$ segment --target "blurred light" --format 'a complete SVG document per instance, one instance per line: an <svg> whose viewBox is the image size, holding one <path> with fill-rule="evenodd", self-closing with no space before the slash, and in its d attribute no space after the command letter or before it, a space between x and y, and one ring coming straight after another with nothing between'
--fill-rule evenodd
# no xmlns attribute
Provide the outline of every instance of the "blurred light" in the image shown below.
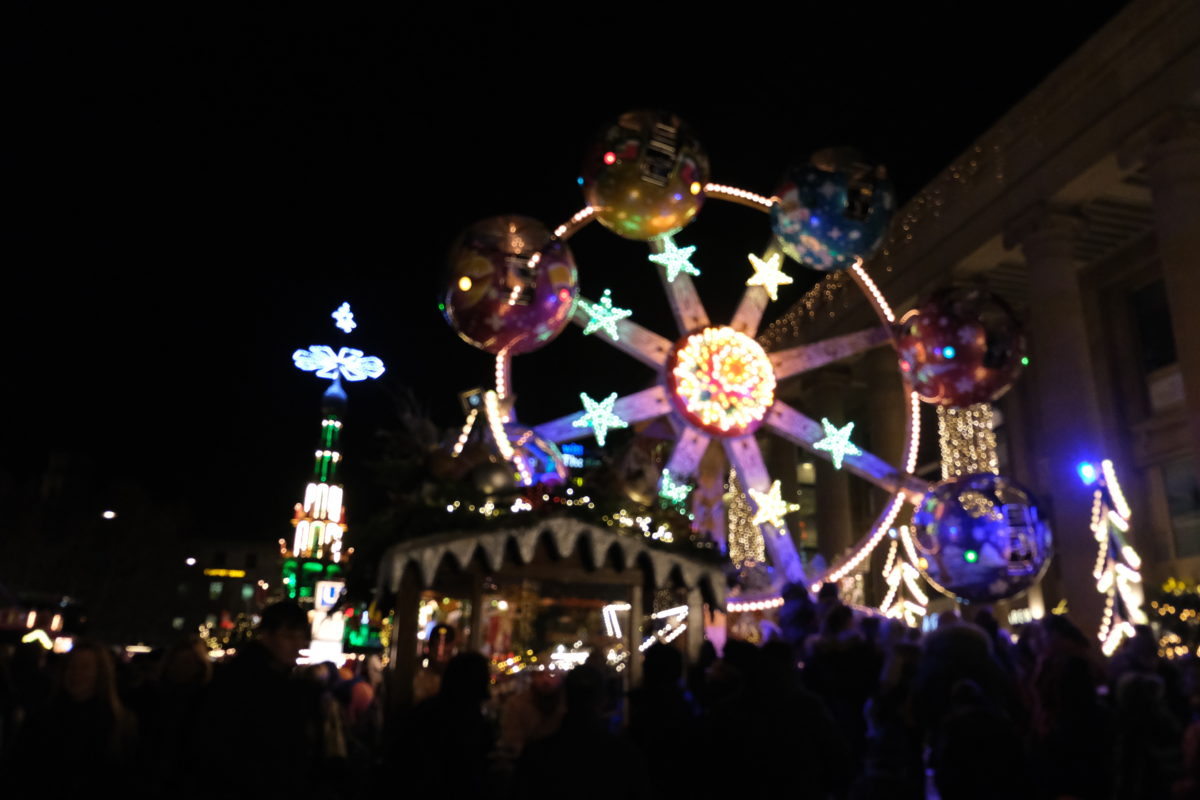
<svg viewBox="0 0 1200 800"><path fill-rule="evenodd" d="M580 175L577 179L577 184L581 186L583 186L585 182L583 177Z"/></svg>
<svg viewBox="0 0 1200 800"><path fill-rule="evenodd" d="M220 577L243 578L246 574L244 570L234 569L211 568L202 570L205 576Z"/></svg>
<svg viewBox="0 0 1200 800"><path fill-rule="evenodd" d="M610 165L614 164L617 159L615 152L609 151L604 154L603 159L605 164Z"/></svg>
<svg viewBox="0 0 1200 800"><path fill-rule="evenodd" d="M1098 476L1095 466L1089 462L1080 462L1077 466L1077 472L1084 483L1089 485L1095 482Z"/></svg>
<svg viewBox="0 0 1200 800"><path fill-rule="evenodd" d="M974 550L966 550L963 554L964 560L969 563L973 563L977 562L978 558L978 552Z"/></svg>
<svg viewBox="0 0 1200 800"><path fill-rule="evenodd" d="M1030 359L1027 357L1022 357L1021 360L1021 364L1024 366L1028 366L1029 362L1030 364Z"/></svg>
<svg viewBox="0 0 1200 800"><path fill-rule="evenodd" d="M102 514L103 519L113 519L117 516L115 511L111 510L105 510Z"/></svg>
<svg viewBox="0 0 1200 800"><path fill-rule="evenodd" d="M470 290L473 284L472 279L468 276L462 276L458 282L458 287L461 291L466 292Z"/></svg>
<svg viewBox="0 0 1200 800"><path fill-rule="evenodd" d="M196 559L193 557L188 557L185 563L189 566L194 566L196 563Z"/></svg>
<svg viewBox="0 0 1200 800"><path fill-rule="evenodd" d="M943 357L948 359L952 359L956 356L956 351L954 347L950 346L945 346L942 351Z"/></svg>
<svg viewBox="0 0 1200 800"><path fill-rule="evenodd" d="M36 642L42 645L44 649L49 650L53 648L53 643L45 631L39 629L28 632L22 637L21 642L26 643Z"/></svg>
<svg viewBox="0 0 1200 800"><path fill-rule="evenodd" d="M690 190L691 194L695 195L699 194L702 188L701 184L698 182L693 182L690 186Z"/></svg>

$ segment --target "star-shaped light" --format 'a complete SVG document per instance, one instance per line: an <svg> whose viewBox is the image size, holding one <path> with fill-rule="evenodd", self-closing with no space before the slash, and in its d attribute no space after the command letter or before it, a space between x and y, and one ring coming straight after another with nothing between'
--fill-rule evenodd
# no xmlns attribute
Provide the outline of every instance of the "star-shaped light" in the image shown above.
<svg viewBox="0 0 1200 800"><path fill-rule="evenodd" d="M348 302L343 302L339 308L331 315L335 322L335 326L347 333L349 333L357 326L352 313Z"/></svg>
<svg viewBox="0 0 1200 800"><path fill-rule="evenodd" d="M774 480L768 492L762 492L753 488L748 489L758 509L752 521L755 526L768 523L777 528L781 528L785 525L784 514L800 509L799 504L789 503L781 498L781 480Z"/></svg>
<svg viewBox="0 0 1200 800"><path fill-rule="evenodd" d="M754 254L749 254L748 258L755 270L755 274L745 282L747 286L762 286L772 301L778 300L777 293L779 285L793 284L793 279L781 271L782 259L781 254L775 252L766 262Z"/></svg>
<svg viewBox="0 0 1200 800"><path fill-rule="evenodd" d="M678 483L673 480L668 469L664 469L660 486L659 496L673 505L679 505L685 502L693 487L686 483Z"/></svg>
<svg viewBox="0 0 1200 800"><path fill-rule="evenodd" d="M614 392L602 401L593 400L585 393L580 394L586 413L581 417L573 421L572 426L581 428L591 427L598 445L604 446L607 434L610 429L628 428L628 423L613 412L613 406L618 397L618 393Z"/></svg>
<svg viewBox="0 0 1200 800"><path fill-rule="evenodd" d="M700 270L690 263L690 258L697 248L695 246L677 247L672 239L668 236L665 240L666 249L662 252L648 256L650 261L665 267L668 281L673 283L681 272L694 276L700 276Z"/></svg>
<svg viewBox="0 0 1200 800"><path fill-rule="evenodd" d="M343 347L336 353L328 345L312 345L307 350L303 349L296 350L293 355L295 366L301 370L315 372L317 377L335 380L342 377L351 382L379 377L384 371L383 362L377 357L365 356L361 350Z"/></svg>
<svg viewBox="0 0 1200 800"><path fill-rule="evenodd" d="M577 301L589 315L590 319L583 332L586 336L598 330L604 330L614 342L620 339L617 330L617 323L621 320L631 316L633 311L612 306L611 291L606 289L598 303L590 303L582 298Z"/></svg>
<svg viewBox="0 0 1200 800"><path fill-rule="evenodd" d="M854 424L850 422L840 429L824 417L821 421L825 435L823 439L814 442L813 448L830 452L831 459L835 468L841 469L843 460L848 455L859 456L863 452L849 440Z"/></svg>

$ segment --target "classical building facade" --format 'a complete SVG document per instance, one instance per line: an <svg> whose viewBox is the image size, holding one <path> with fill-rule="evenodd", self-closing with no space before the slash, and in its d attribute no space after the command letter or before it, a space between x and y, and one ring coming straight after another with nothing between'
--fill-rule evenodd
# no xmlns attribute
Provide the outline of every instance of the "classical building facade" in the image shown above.
<svg viewBox="0 0 1200 800"><path fill-rule="evenodd" d="M1133 542L1144 558L1143 574L1151 587L1168 577L1200 580L1200 140L1200 4L1186 0L1138 0L1125 8L898 212L888 242L867 267L899 314L938 287L982 282L1007 299L1027 326L1031 363L1015 387L996 402L1001 471L1034 490L1051 519L1057 542L1057 558L1041 590L1016 603L1039 616L1065 599L1072 618L1086 630L1095 630L1104 604L1091 573L1097 552L1090 528L1092 491L1075 476L1079 461L1112 458L1134 511ZM811 408L820 413L858 413L872 452L895 459L901 445L902 393L893 353L878 351L787 391L839 409ZM851 281L834 278L819 286L761 337L774 349L802 340L859 330L871 320ZM880 501L870 489L818 474L816 539L825 558L835 558L867 530ZM939 478L936 443L922 450L918 472L932 480Z"/></svg>

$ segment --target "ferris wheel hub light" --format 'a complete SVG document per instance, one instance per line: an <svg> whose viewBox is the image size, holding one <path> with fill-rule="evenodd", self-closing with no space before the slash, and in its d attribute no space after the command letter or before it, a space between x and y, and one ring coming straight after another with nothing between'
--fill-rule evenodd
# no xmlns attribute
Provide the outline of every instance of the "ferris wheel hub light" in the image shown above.
<svg viewBox="0 0 1200 800"><path fill-rule="evenodd" d="M668 376L672 397L679 412L691 423L713 435L728 437L745 435L756 429L773 403L776 383L773 366L765 351L754 339L727 326L705 328L685 337L675 346L667 365Z"/></svg>

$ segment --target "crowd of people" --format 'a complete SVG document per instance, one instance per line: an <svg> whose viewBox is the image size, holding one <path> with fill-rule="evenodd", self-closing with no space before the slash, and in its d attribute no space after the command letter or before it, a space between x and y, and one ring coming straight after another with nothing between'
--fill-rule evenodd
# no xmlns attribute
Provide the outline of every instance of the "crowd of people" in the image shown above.
<svg viewBox="0 0 1200 800"><path fill-rule="evenodd" d="M66 796L113 786L134 797L281 797L316 791L336 799L378 790L423 796L505 798L562 790L574 797L715 798L777 794L801 798L1079 799L1200 798L1200 665L1193 659L1165 660L1149 628L1142 628L1109 660L1063 615L1025 625L1014 640L985 609L968 619L942 614L935 629L923 634L896 621L855 614L830 592L814 600L796 593L765 642L726 641L720 654L708 641L690 666L676 647L659 643L642 654L640 684L628 692L602 656L569 670L533 670L498 704L491 665L482 654L461 651L444 663L434 693L412 705L390 702L381 673L370 661L294 666L307 640L308 618L295 603L266 608L256 637L214 669L201 642L189 638L146 658L125 662L97 643L80 640L66 656L52 656L33 643L0 655L0 769L5 785L39 796Z"/></svg>

